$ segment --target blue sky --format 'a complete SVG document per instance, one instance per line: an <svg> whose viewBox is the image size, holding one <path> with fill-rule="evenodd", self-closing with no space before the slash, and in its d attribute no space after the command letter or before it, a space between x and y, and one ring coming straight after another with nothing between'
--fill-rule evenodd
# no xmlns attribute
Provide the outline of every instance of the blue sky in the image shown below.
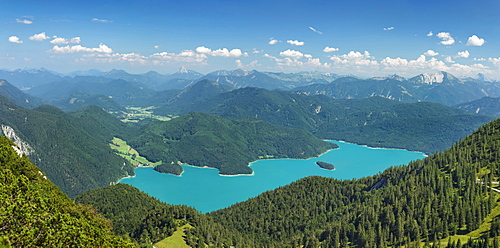
<svg viewBox="0 0 500 248"><path fill-rule="evenodd" d="M0 68L12 69L21 68L45 68L61 72L92 69L107 70L114 68L123 69L132 73L141 73L153 70L163 73L176 72L181 66L204 73L222 69L231 70L235 69L290 72L317 71L364 76L379 76L398 74L406 77L437 71L446 71L458 76L474 76L481 72L491 79L500 79L500 2L491 0L465 1L394 0L368 1L297 1L291 0L217 1L43 1L3 0L0 4Z"/></svg>

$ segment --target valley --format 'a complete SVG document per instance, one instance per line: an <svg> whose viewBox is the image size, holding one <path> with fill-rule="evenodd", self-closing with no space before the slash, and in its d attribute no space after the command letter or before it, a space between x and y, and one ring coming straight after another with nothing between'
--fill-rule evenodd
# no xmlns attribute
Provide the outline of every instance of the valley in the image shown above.
<svg viewBox="0 0 500 248"><path fill-rule="evenodd" d="M36 167L65 194L79 203L91 204L105 217L113 220L113 233L139 245L151 245L161 241L179 243L183 246L236 247L414 247L434 244L492 242L497 235L498 217L498 195L475 180L498 181L498 117L496 101L500 94L500 82L467 78L458 78L448 73L422 74L408 79L397 76L365 79L324 73L277 73L241 70L212 72L205 75L182 68L176 74L164 75L152 71L144 74L130 74L122 70L103 72L93 71L94 75L61 76L41 69L36 73L19 70L0 72L6 78L0 82L0 123L9 134L16 133L17 146L30 150L26 155Z"/></svg>
<svg viewBox="0 0 500 248"><path fill-rule="evenodd" d="M500 248L500 1L393 1L389 0L317 1L294 0L212 1L200 0L178 1L102 1L0 1L0 248L26 247L179 248Z"/></svg>

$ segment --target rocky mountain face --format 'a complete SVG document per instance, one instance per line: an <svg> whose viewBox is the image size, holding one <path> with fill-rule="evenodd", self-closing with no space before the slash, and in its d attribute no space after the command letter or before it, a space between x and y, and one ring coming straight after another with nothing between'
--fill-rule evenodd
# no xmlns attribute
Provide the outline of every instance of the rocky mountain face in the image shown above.
<svg viewBox="0 0 500 248"><path fill-rule="evenodd" d="M421 74L409 79L405 79L396 75L384 78L357 79L352 77L340 78L328 84L315 84L297 88L293 90L309 95L324 95L335 98L344 99L359 99L374 96L380 96L386 98L403 102L415 102L426 101L439 103L451 106L489 96L496 97L500 96L500 83L468 78L466 79L459 79L449 73L443 72L429 74Z"/></svg>

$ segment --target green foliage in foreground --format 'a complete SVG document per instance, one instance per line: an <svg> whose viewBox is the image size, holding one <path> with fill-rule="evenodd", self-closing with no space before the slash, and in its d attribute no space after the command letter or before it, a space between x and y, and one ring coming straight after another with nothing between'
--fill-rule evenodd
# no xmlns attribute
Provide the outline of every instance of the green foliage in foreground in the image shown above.
<svg viewBox="0 0 500 248"><path fill-rule="evenodd" d="M134 147L139 153L150 161L168 163L180 161L189 165L213 167L219 169L220 174L251 174L252 170L248 167L248 163L257 160L263 156L272 156L276 158L307 158L316 156L330 149L337 148L335 144L323 141L302 130L277 126L252 118L248 118L240 120L230 120L204 113L192 112L166 122L154 121L145 127L143 134L129 141L130 146Z"/></svg>
<svg viewBox="0 0 500 248"><path fill-rule="evenodd" d="M343 181L330 178L310 177L272 191L266 192L257 197L209 214L217 222L227 227L236 229L246 237L255 241L259 247L419 247L420 243L430 243L457 234L465 234L480 227L486 217L497 204L498 194L487 187L491 181L497 181L500 175L500 118L484 126L446 151L428 157L405 166L393 167L378 175L357 180L347 180ZM491 228L481 234L485 239L498 236L498 228ZM473 245L479 241L471 241L470 247L479 247Z"/></svg>
<svg viewBox="0 0 500 248"><path fill-rule="evenodd" d="M223 226L215 222L209 217L200 213L194 209L186 206L165 204L129 185L125 184L119 184L103 188L89 191L82 194L75 198L75 202L86 204L92 204L106 217L113 220L114 231L118 234L127 236L144 245L151 245L162 240L167 237L171 236L178 227L189 224L193 227L185 231L185 242L191 247L229 247L235 244L243 244L247 247L256 247L248 240L243 240L240 234L235 231L231 231Z"/></svg>
<svg viewBox="0 0 500 248"><path fill-rule="evenodd" d="M28 158L18 156L12 147L15 144L5 137L0 137L0 246L4 245L15 247L134 247L134 245L112 234L110 222L90 208L80 205L76 205L52 183L47 179L46 175L35 166L29 162Z"/></svg>

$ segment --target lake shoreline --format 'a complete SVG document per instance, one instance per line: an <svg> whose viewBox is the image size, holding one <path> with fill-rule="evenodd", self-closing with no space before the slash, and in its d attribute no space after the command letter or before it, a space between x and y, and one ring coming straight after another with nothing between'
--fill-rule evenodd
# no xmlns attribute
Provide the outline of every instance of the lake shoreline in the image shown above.
<svg viewBox="0 0 500 248"><path fill-rule="evenodd" d="M263 159L250 163L254 174L232 175L220 175L217 169L209 167L201 167L189 165L183 166L185 173L181 177L164 175L153 170L137 168L135 177L125 179L120 182L132 185L166 203L192 206L202 212L209 212L217 210L258 195L266 191L276 189L308 176L318 176L346 180L374 175L390 167L405 164L415 160L424 158L424 154L398 149L372 149L368 147L346 142L332 141L340 147L329 150L315 157L303 159L293 159L289 158L281 159ZM314 163L317 159L335 165L335 170L324 169Z"/></svg>
<svg viewBox="0 0 500 248"><path fill-rule="evenodd" d="M412 152L423 153L427 158L428 156L428 154L424 152L416 150L407 149L403 148L383 147L374 147L364 144L362 144L351 142L346 141L342 140L325 140L328 141L335 141L343 143L353 144L369 148L370 149L378 149L395 150L399 150Z"/></svg>
<svg viewBox="0 0 500 248"><path fill-rule="evenodd" d="M412 152L422 153L425 157L429 156L425 153L420 151L416 151L399 148L372 147L363 144L359 144L342 140L329 140L327 139L323 141L334 143L334 142L338 142L348 144L352 144L368 148L369 149L397 150ZM329 149L322 153L316 156L305 158L268 158L258 159L249 163L247 167L251 167L253 163L260 161L267 160L279 160L288 159L292 160L296 159L301 160L308 160L318 158L331 151L340 149L340 146L336 148ZM219 174L220 176L227 177L252 176L256 175L253 169L251 174ZM197 166L183 163L180 165L191 166L189 167L200 168L215 169L220 170L216 168L207 166ZM176 176L181 177L185 170L179 175L172 174L168 173L162 173L164 174L168 174ZM127 176L120 179L117 183L118 183L123 179L127 178L136 177L134 176ZM142 165L135 168L144 167L149 167L153 168L155 166L144 166Z"/></svg>

